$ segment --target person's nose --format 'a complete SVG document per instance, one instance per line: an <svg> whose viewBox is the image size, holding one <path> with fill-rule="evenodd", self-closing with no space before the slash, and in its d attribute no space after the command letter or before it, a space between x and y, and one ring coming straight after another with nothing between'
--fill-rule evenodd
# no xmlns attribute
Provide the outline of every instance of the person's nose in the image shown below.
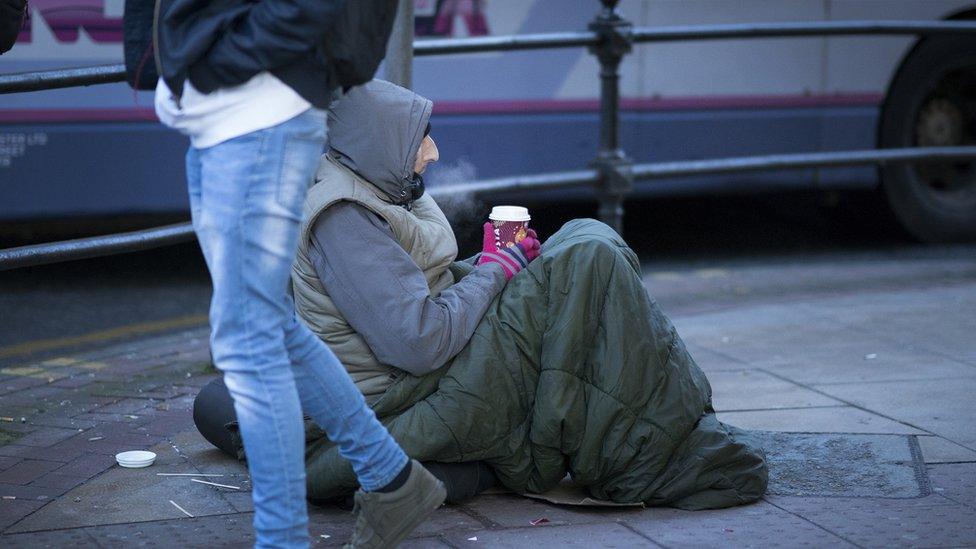
<svg viewBox="0 0 976 549"><path fill-rule="evenodd" d="M430 140L431 146L427 156L427 162L437 162L439 159L439 151L437 147L436 143L431 137Z"/></svg>

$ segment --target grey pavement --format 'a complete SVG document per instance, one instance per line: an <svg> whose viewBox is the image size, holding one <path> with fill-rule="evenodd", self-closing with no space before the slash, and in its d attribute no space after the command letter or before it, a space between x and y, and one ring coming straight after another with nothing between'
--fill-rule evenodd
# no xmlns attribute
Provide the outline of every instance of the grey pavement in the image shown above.
<svg viewBox="0 0 976 549"><path fill-rule="evenodd" d="M443 507L412 535L407 547L592 547L976 547L976 273L976 247L910 248L883 253L769 257L751 261L647 263L645 284L660 301L713 384L715 406L721 420L761 432L770 462L771 483L767 497L753 505L723 510L692 512L665 508L617 509L562 507L509 494L483 495L461 505ZM249 483L243 466L210 447L193 429L190 410L196 390L216 375L208 366L207 330L202 327L153 336L141 336L76 352L8 360L0 371L0 541L4 547L87 546L244 546L252 542ZM311 507L311 533L316 544L340 544L350 536L352 515L336 507ZM113 464L115 451L150 448L160 456L150 469L123 469ZM157 473L217 474L221 477L196 477L239 488L223 488L192 482L188 476L161 476ZM187 517L171 501L195 516Z"/></svg>

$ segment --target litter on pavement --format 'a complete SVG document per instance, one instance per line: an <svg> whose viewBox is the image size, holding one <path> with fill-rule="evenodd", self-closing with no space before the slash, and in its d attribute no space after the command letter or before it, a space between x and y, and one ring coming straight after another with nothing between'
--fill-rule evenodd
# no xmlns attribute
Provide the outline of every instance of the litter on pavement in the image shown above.
<svg viewBox="0 0 976 549"><path fill-rule="evenodd" d="M204 477L221 477L225 475L221 474L209 474L187 473L156 473L157 476L181 476Z"/></svg>
<svg viewBox="0 0 976 549"><path fill-rule="evenodd" d="M206 481L194 478L189 479L193 482L219 487L231 489L240 490L240 487L222 484Z"/></svg>
<svg viewBox="0 0 976 549"><path fill-rule="evenodd" d="M196 518L192 514L187 511L174 501L173 500L169 500L170 503L183 513L190 518Z"/></svg>

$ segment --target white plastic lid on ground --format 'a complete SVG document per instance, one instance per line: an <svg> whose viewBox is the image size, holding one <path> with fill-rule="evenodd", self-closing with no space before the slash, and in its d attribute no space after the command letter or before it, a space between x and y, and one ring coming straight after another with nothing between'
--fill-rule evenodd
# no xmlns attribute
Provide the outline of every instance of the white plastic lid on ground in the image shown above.
<svg viewBox="0 0 976 549"><path fill-rule="evenodd" d="M115 458L119 465L123 467L134 468L139 468L146 467L153 464L157 454L149 451L127 451L116 454Z"/></svg>

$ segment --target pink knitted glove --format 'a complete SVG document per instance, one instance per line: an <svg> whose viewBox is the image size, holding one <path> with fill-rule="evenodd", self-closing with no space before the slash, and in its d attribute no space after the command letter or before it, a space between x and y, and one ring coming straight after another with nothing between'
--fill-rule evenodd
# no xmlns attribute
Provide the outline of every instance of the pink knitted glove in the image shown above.
<svg viewBox="0 0 976 549"><path fill-rule="evenodd" d="M490 263L495 263L501 265L508 281L517 273L528 266L528 264L539 256L541 244L538 239L536 233L533 229L529 229L525 238L515 246L501 249L496 248L494 231L491 222L486 222L483 227L484 234L483 241L483 249L477 264L482 265Z"/></svg>

